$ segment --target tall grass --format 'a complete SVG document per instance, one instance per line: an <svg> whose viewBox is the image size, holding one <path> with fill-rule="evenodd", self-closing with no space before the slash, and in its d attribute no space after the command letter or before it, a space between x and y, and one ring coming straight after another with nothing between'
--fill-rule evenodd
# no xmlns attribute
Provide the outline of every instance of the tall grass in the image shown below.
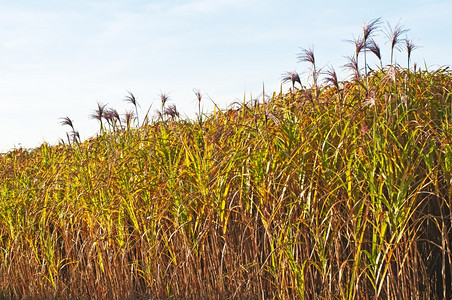
<svg viewBox="0 0 452 300"><path fill-rule="evenodd" d="M393 299L442 299L451 297L451 275L452 133L452 75L450 69L415 72L396 66L366 73L366 86L358 78L338 84L334 70L330 71L327 85L314 84L315 97L304 86L287 94L275 94L265 103L242 103L239 108L213 112L194 121L180 119L174 106L165 106L168 94L162 94L162 110L159 118L136 127L117 125L113 116L105 129L100 116L101 130L98 136L87 141L53 146L46 144L32 150L17 149L0 156L0 296L7 299L26 298L71 298L109 299L166 298Z"/></svg>

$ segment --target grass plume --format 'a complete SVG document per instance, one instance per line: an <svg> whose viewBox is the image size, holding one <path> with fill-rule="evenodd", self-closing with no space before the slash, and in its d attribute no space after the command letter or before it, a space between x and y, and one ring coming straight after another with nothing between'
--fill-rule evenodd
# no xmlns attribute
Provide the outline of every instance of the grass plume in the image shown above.
<svg viewBox="0 0 452 300"><path fill-rule="evenodd" d="M290 71L283 74L282 81L284 83L291 82L293 90L295 90L295 83L300 83L298 84L302 87L301 81L298 73L294 71Z"/></svg>
<svg viewBox="0 0 452 300"><path fill-rule="evenodd" d="M393 28L390 23L387 23L386 32L385 30L386 37L387 37L390 44L390 62L391 66L393 64L393 60L394 50L401 50L401 44L404 40L401 36L410 30L404 29L402 25L398 22Z"/></svg>
<svg viewBox="0 0 452 300"><path fill-rule="evenodd" d="M128 96L126 96L125 101L130 103L134 106L135 110L137 123L138 125L140 124L138 114L138 109L139 105L133 93L128 91L127 90Z"/></svg>

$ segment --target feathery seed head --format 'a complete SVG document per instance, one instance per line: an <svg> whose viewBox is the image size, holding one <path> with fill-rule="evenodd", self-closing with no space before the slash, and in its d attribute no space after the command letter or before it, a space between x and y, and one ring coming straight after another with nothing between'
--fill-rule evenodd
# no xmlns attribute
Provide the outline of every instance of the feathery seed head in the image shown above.
<svg viewBox="0 0 452 300"><path fill-rule="evenodd" d="M355 79L358 79L360 74L359 73L358 63L356 59L356 57L350 56L348 56L344 57L348 60L348 64L347 62L343 67L352 71Z"/></svg>
<svg viewBox="0 0 452 300"><path fill-rule="evenodd" d="M126 96L126 97L124 101L131 103L136 107L138 104L136 99L134 95L129 91L126 92L130 95Z"/></svg>
<svg viewBox="0 0 452 300"><path fill-rule="evenodd" d="M167 93L161 93L160 96L161 101L162 105L162 109L164 107L166 103L170 100L169 94Z"/></svg>
<svg viewBox="0 0 452 300"><path fill-rule="evenodd" d="M335 89L339 89L339 83L336 71L335 70L332 66L330 69L330 70L325 71L326 77L324 80L326 84L330 84L337 88Z"/></svg>
<svg viewBox="0 0 452 300"><path fill-rule="evenodd" d="M63 120L59 123L64 126L64 125L68 125L69 126L73 129L74 129L73 122L70 118L66 116L67 117L59 118Z"/></svg>
<svg viewBox="0 0 452 300"><path fill-rule="evenodd" d="M313 48L306 49L302 48L301 49L302 51L297 57L300 63L301 62L308 62L312 64L313 65L315 65L315 58Z"/></svg>
<svg viewBox="0 0 452 300"><path fill-rule="evenodd" d="M201 102L202 98L202 95L200 91L196 89L193 89L193 91L195 94L197 98L198 102Z"/></svg>
<svg viewBox="0 0 452 300"><path fill-rule="evenodd" d="M133 120L134 114L134 112L132 111L126 111L124 114L124 121L127 125L128 126L130 125L132 120Z"/></svg>
<svg viewBox="0 0 452 300"><path fill-rule="evenodd" d="M415 49L419 48L419 46L413 43L415 42L411 41L413 40L405 39L405 45L407 50L408 56L409 57L411 57L412 50L413 52Z"/></svg>
<svg viewBox="0 0 452 300"><path fill-rule="evenodd" d="M176 106L173 104L172 104L165 108L164 113L165 115L169 116L173 119L176 119L174 118L179 117L179 112L177 110Z"/></svg>
<svg viewBox="0 0 452 300"><path fill-rule="evenodd" d="M294 85L297 81L300 85L301 87L301 81L298 73L294 71L290 71L283 74L282 81L284 83L291 82L294 88Z"/></svg>
<svg viewBox="0 0 452 300"><path fill-rule="evenodd" d="M107 104L101 104L99 101L97 104L98 108L90 115L90 118L99 120L100 122L103 117L104 117L104 113L106 105Z"/></svg>
<svg viewBox="0 0 452 300"><path fill-rule="evenodd" d="M373 39L369 41L367 45L367 49L373 53L380 61L381 59L381 52L380 48L376 42Z"/></svg>
<svg viewBox="0 0 452 300"><path fill-rule="evenodd" d="M381 18L378 18L373 20L368 23L363 25L362 30L363 28L363 41L366 42L372 35L372 34L378 27L381 23Z"/></svg>
<svg viewBox="0 0 452 300"><path fill-rule="evenodd" d="M400 51L399 45L402 40L400 37L401 37L401 35L409 31L408 29L404 29L403 26L398 23L396 25L394 28L391 26L389 22L388 21L386 31L385 33L391 44L391 49L396 49Z"/></svg>
<svg viewBox="0 0 452 300"><path fill-rule="evenodd" d="M120 118L119 114L116 109L112 108L111 108L104 110L104 115L103 115L105 119L109 121L120 120Z"/></svg>
<svg viewBox="0 0 452 300"><path fill-rule="evenodd" d="M345 40L345 42L353 44L355 47L355 57L358 57L360 52L361 53L364 50L365 46L365 45L364 41L362 37L356 37L358 38L354 38L351 40Z"/></svg>

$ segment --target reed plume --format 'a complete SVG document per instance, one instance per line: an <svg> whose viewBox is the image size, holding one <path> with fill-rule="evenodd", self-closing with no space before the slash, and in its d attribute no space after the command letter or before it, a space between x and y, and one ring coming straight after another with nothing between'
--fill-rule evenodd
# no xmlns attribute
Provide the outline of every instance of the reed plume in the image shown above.
<svg viewBox="0 0 452 300"><path fill-rule="evenodd" d="M193 89L193 91L196 97L198 105L198 122L201 126L202 124L202 116L201 107L202 95L199 89Z"/></svg>
<svg viewBox="0 0 452 300"><path fill-rule="evenodd" d="M157 109L157 111L160 118L164 118L163 117L165 114L165 106L166 104L170 99L169 93L162 92L161 94L160 92L161 109L159 113Z"/></svg>
<svg viewBox="0 0 452 300"><path fill-rule="evenodd" d="M353 72L353 77L355 80L359 80L360 78L360 74L358 64L358 60L357 62L356 56L345 56L346 60L348 61L347 63L343 65L343 68L350 70Z"/></svg>
<svg viewBox="0 0 452 300"><path fill-rule="evenodd" d="M373 53L379 60L380 64L380 69L383 69L383 65L382 61L381 50L379 46L375 41L376 40L371 39L368 43L367 45L367 49Z"/></svg>
<svg viewBox="0 0 452 300"><path fill-rule="evenodd" d="M377 18L362 26L363 36L362 41L364 49L364 64L366 80L366 88L368 87L367 70L367 57L366 53L368 49L369 43L369 41L373 41L369 38L371 38L378 27L381 23L381 18Z"/></svg>
<svg viewBox="0 0 452 300"><path fill-rule="evenodd" d="M318 97L317 96L319 87L318 86L318 80L319 72L316 67L315 57L313 47L308 49L301 48L301 52L297 57L299 62L307 62L311 64L311 75L313 79L314 94L314 98Z"/></svg>
<svg viewBox="0 0 452 300"><path fill-rule="evenodd" d="M72 129L73 130L74 130L73 121L67 116L65 117L59 118L63 120L59 123L64 126L66 125L71 127Z"/></svg>
<svg viewBox="0 0 452 300"><path fill-rule="evenodd" d="M122 124L120 116L117 110L113 108L107 108L109 109L105 109L103 115L104 119L107 120L108 123L113 130L116 130L118 126L117 127L117 122L119 122L119 128L122 128Z"/></svg>
<svg viewBox="0 0 452 300"><path fill-rule="evenodd" d="M75 130L73 123L73 122L70 118L66 116L66 117L59 118L63 120L59 123L64 126L68 126L72 128L70 135L73 141L74 141L80 144L81 142L80 136L79 132ZM70 141L69 134L67 134L69 144L71 143Z"/></svg>
<svg viewBox="0 0 452 300"><path fill-rule="evenodd" d="M99 101L97 104L98 108L91 114L89 116L91 119L95 119L99 121L100 123L100 132L102 133L104 129L102 120L104 117L104 115L106 104L101 104Z"/></svg>
<svg viewBox="0 0 452 300"><path fill-rule="evenodd" d="M179 117L179 113L175 105L173 104L172 104L165 108L164 113L165 115L170 117L173 122L177 116L178 117Z"/></svg>
<svg viewBox="0 0 452 300"><path fill-rule="evenodd" d="M393 28L389 22L388 22L386 27L385 34L388 39L390 43L390 64L392 65L393 63L394 49L401 51L400 44L405 40L401 38L402 35L409 31L408 29L404 29L403 26L398 23L397 23Z"/></svg>
<svg viewBox="0 0 452 300"><path fill-rule="evenodd" d="M345 42L352 43L355 47L355 53L353 57L348 56L346 57L350 64L351 62L353 66L353 68L346 67L353 70L354 72L354 76L357 80L360 78L359 63L359 54L365 49L365 45L363 40L361 36L356 38L351 39L353 40L345 40Z"/></svg>
<svg viewBox="0 0 452 300"><path fill-rule="evenodd" d="M420 47L419 46L415 44L412 40L406 39L405 40L405 44L407 52L407 68L408 72L410 69L410 61L412 52L416 49Z"/></svg>
<svg viewBox="0 0 452 300"><path fill-rule="evenodd" d="M330 67L330 69L325 71L326 78L325 76L324 80L325 84L329 85L333 85L335 87L336 91L339 91L339 82L337 74L334 68L335 67Z"/></svg>
<svg viewBox="0 0 452 300"><path fill-rule="evenodd" d="M290 71L283 74L282 81L283 83L290 82L292 83L292 87L295 91L295 87L294 84L298 82L302 88L302 86L301 81L298 73L294 71Z"/></svg>
<svg viewBox="0 0 452 300"><path fill-rule="evenodd" d="M137 124L139 124L138 109L139 104L138 103L134 95L134 94L129 91L127 91L128 95L125 99L124 101L128 102L134 105L135 109L136 116L137 122Z"/></svg>

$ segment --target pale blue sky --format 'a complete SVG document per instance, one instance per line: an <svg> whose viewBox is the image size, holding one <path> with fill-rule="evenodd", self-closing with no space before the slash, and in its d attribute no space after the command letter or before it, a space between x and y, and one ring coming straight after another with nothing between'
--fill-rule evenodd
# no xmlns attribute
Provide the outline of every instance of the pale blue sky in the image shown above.
<svg viewBox="0 0 452 300"><path fill-rule="evenodd" d="M413 54L413 62L433 68L451 64L452 37L452 1L366 1L214 0L156 1L124 0L110 1L22 0L8 1L0 0L0 152L16 147L35 147L46 141L52 144L65 137L66 128L59 125L60 117L69 116L84 139L96 134L98 124L87 116L96 108L97 101L108 104L121 113L133 107L123 101L128 90L134 93L140 105L142 116L151 104L153 111L160 106L159 93L167 92L182 115L194 116L196 105L193 89L199 89L204 95L204 111L212 111L209 95L222 109L237 99L256 97L262 92L263 82L267 93L279 91L282 72L295 70L303 74L307 66L296 61L301 48L314 47L318 67L333 65L344 77L348 74L340 68L346 62L344 56L353 54L354 46L343 41L360 35L362 23L379 17L395 26L399 22L409 30L407 36L420 46ZM389 48L384 35L381 31L376 38L382 49L385 62L389 62ZM405 66L406 53L397 53L397 62Z"/></svg>

